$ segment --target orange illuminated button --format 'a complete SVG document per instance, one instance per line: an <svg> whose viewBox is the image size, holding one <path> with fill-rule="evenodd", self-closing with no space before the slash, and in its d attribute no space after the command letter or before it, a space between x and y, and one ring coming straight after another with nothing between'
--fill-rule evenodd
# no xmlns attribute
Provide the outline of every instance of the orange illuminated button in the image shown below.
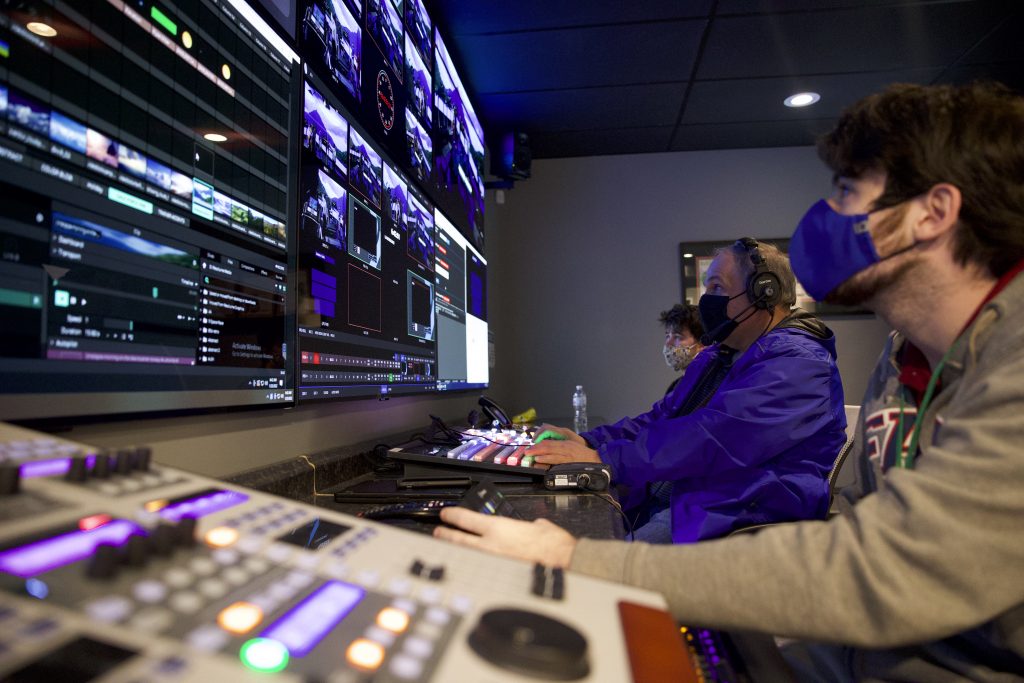
<svg viewBox="0 0 1024 683"><path fill-rule="evenodd" d="M363 670L374 670L378 668L382 662L385 654L384 647L378 643L364 638L359 638L351 643L346 652L347 661L352 665Z"/></svg>
<svg viewBox="0 0 1024 683"><path fill-rule="evenodd" d="M205 534L204 540L208 546L215 547L226 547L232 545L238 540L239 534L235 528L221 526L211 529Z"/></svg>
<svg viewBox="0 0 1024 683"><path fill-rule="evenodd" d="M376 620L377 625L386 630L395 633L401 633L405 631L408 626L410 620L409 616L405 611L392 607L388 607L381 610L378 614Z"/></svg>
<svg viewBox="0 0 1024 683"><path fill-rule="evenodd" d="M251 603L241 601L233 604L221 611L217 618L218 625L227 632L237 635L242 635L249 632L263 620L263 612L261 608Z"/></svg>

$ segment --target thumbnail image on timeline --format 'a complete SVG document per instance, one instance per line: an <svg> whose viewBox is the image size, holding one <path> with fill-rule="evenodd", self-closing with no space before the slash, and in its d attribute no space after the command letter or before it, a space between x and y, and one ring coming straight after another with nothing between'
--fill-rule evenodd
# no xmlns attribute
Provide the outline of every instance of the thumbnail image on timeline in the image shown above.
<svg viewBox="0 0 1024 683"><path fill-rule="evenodd" d="M298 258L299 399L314 400L434 391L436 381L436 358L433 261L434 257L433 206L363 135L328 89L310 72L304 86L304 128L299 196L301 211Z"/></svg>
<svg viewBox="0 0 1024 683"><path fill-rule="evenodd" d="M437 387L439 391L486 388L489 381L486 260L446 217L439 211L435 211L436 239L435 249L436 311L438 322L438 372Z"/></svg>
<svg viewBox="0 0 1024 683"><path fill-rule="evenodd" d="M0 261L0 374L0 420L293 403L294 359L287 345L295 314L287 304L289 293L287 243L294 203L296 149L289 142L299 82L298 57L276 33L245 3L195 0L179 11L113 0L72 3L40 0L31 12L16 3L0 14ZM46 36L29 29L43 14L54 24Z"/></svg>

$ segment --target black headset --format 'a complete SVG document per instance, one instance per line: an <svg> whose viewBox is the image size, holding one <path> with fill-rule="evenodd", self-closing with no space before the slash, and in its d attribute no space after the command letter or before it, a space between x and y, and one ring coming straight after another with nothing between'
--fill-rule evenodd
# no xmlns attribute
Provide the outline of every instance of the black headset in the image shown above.
<svg viewBox="0 0 1024 683"><path fill-rule="evenodd" d="M770 270L764 257L760 252L757 240L748 237L744 237L736 241L736 246L741 247L745 250L754 266L754 271L747 282L746 293L749 301L758 309L773 310L781 299L782 291L780 278Z"/></svg>

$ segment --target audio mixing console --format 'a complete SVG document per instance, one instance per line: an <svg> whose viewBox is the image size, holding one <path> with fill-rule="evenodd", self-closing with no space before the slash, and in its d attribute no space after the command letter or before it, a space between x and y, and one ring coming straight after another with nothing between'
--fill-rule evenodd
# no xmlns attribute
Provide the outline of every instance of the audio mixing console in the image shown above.
<svg viewBox="0 0 1024 683"><path fill-rule="evenodd" d="M367 520L249 490L155 464L147 448L107 452L11 426L0 426L0 678L5 681L227 681L268 680L338 683L365 681L505 681L554 680L604 681L697 680L694 662L658 594L489 555Z"/></svg>

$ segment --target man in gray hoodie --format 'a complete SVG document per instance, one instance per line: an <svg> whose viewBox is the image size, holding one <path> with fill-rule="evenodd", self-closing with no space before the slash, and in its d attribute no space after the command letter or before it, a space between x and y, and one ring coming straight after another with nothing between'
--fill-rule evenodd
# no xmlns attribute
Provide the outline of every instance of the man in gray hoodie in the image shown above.
<svg viewBox="0 0 1024 683"><path fill-rule="evenodd" d="M778 525L755 534L686 546L662 546L576 539L544 519L529 524L448 508L441 519L473 533L438 528L438 537L659 591L679 620L713 628L758 631L799 639L786 652L801 678L821 680L1016 680L1024 675L1024 274L1024 100L997 86L895 86L852 105L819 144L820 156L834 172L835 195L809 209L792 238L790 255L796 276L814 298L869 307L895 328L872 376L862 407L854 453L858 480L841 494L842 514L829 520Z"/></svg>

